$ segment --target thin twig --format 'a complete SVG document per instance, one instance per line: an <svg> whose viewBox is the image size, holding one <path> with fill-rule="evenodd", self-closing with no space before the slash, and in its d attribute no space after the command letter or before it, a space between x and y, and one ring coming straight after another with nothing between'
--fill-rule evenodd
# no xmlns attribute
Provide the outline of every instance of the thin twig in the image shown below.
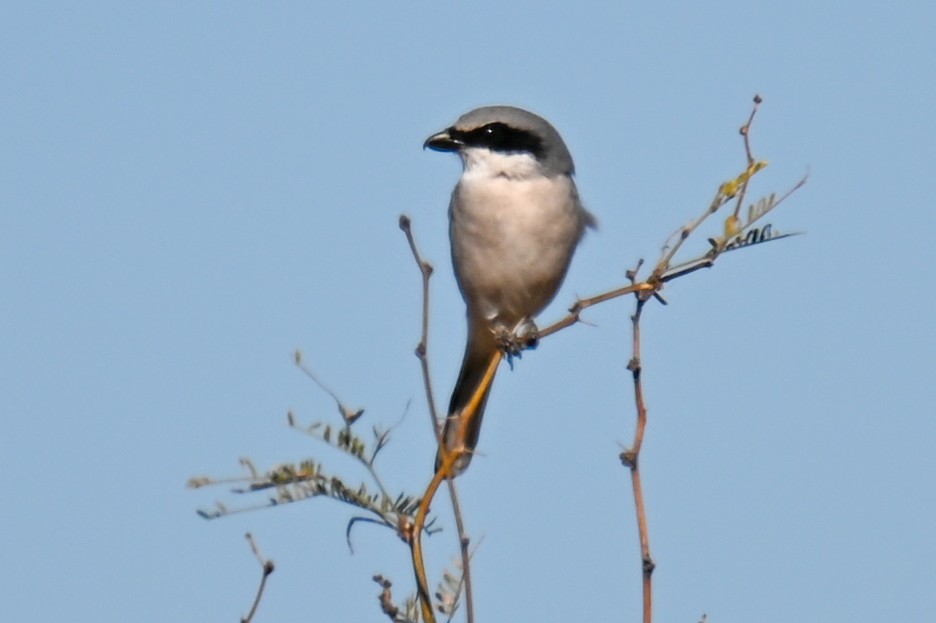
<svg viewBox="0 0 936 623"><path fill-rule="evenodd" d="M463 542L463 546L465 550L464 554L471 558L480 546L484 539L482 537L474 545L473 552L469 548L469 544L466 538ZM464 589L466 578L465 580L464 568L461 572L458 583L458 587L456 590L456 596ZM455 616L456 611L453 609L448 618L446 623L451 623ZM439 597L439 593L437 593L437 597Z"/></svg>
<svg viewBox="0 0 936 623"><path fill-rule="evenodd" d="M247 616L241 619L241 623L250 623L255 615L263 594L266 585L267 579L275 570L275 566L272 560L265 560L258 547L251 533L248 532L244 535L250 544L251 548L261 565L262 569L262 576L255 599Z"/></svg>
<svg viewBox="0 0 936 623"><path fill-rule="evenodd" d="M443 448L442 423L438 416L428 360L428 333L429 327L430 291L429 284L433 269L432 265L423 259L419 251L414 238L409 217L401 214L399 224L405 235L411 251L422 276L422 303L421 336L415 352L420 362L430 417L438 448ZM455 520L462 563L462 576L464 585L467 623L474 623L473 594L470 567L470 541L466 532L456 487L453 479L447 479L446 482ZM417 537L421 528L417 527ZM425 584L425 576L423 572L423 581ZM428 587L425 593L428 597Z"/></svg>
<svg viewBox="0 0 936 623"><path fill-rule="evenodd" d="M741 127L740 132L744 139L744 143L745 153L748 164L752 164L754 161L753 153L750 145L749 132L753 122L754 118L758 111L759 107L763 100L760 95L755 94L753 101L753 106L748 119L746 123Z"/></svg>
<svg viewBox="0 0 936 623"><path fill-rule="evenodd" d="M568 311L567 316L539 331L538 336L541 339L580 322L581 312L590 307L609 300L637 292L655 290L654 286L646 282L633 283L628 286L612 290L589 298L577 300Z"/></svg>
<svg viewBox="0 0 936 623"><path fill-rule="evenodd" d="M348 424L353 424L363 413L365 409L351 409L342 402L336 393L329 387L309 368L304 363L304 359L301 351L297 349L294 353L294 362L317 386L328 394L335 401L342 419Z"/></svg>
<svg viewBox="0 0 936 623"><path fill-rule="evenodd" d="M351 436L351 426L363 413L364 409L352 410L345 406L333 391L325 385L309 367L305 365L301 351L297 350L294 354L294 362L298 368L334 399L342 416L347 434ZM346 452L363 465L373 480L383 497L389 500L393 499L374 466L373 459L377 451L369 458L350 452ZM334 446L334 444L308 429L300 428L295 422L290 411L288 419L290 426Z"/></svg>
<svg viewBox="0 0 936 623"><path fill-rule="evenodd" d="M660 294L663 284L703 268L711 267L719 255L736 247L730 247L729 243L736 239L754 223L759 220L807 182L808 173L768 208L741 225L737 215L744 200L748 185L753 176L768 164L754 159L749 140L750 128L762 99L755 95L753 109L747 121L740 131L745 141L746 170L733 180L720 185L708 207L688 224L675 231L668 239L662 250L660 258L646 280L600 294L590 298L577 300L565 317L541 330L539 334L540 339L578 323L583 309L627 294L639 292L642 299L647 292L662 303L667 303ZM674 266L673 260L687 239L720 208L733 199L738 200L734 215L730 216L726 222L726 235L718 239L709 239L712 246L705 254ZM768 239L774 240L791 235L776 235Z"/></svg>
<svg viewBox="0 0 936 623"><path fill-rule="evenodd" d="M651 281L654 277L658 278L663 274L670 265L674 257L684 243L694 232L703 223L723 205L726 200L722 188L720 187L708 208L699 216L689 224L683 227L679 232L676 241L669 246L664 248L664 252L655 267L651 275Z"/></svg>
<svg viewBox="0 0 936 623"><path fill-rule="evenodd" d="M755 165L755 161L750 144L750 130L763 98L756 94L753 99L753 105L748 119L739 131L743 138L745 153L747 165L749 170ZM748 184L744 183L740 188L736 198L736 204L735 209L731 218L737 219L743 206Z"/></svg>
<svg viewBox="0 0 936 623"><path fill-rule="evenodd" d="M647 419L647 412L643 393L640 330L640 320L647 298L638 295L635 313L631 316L633 351L628 367L632 374L637 420L632 446L620 454L621 462L630 469L641 552L641 563L643 583L643 623L650 623L652 619L652 574L655 566L650 552L648 528L639 467L639 457L642 446Z"/></svg>
<svg viewBox="0 0 936 623"><path fill-rule="evenodd" d="M440 440L441 432L441 427L436 406L427 355L428 347L429 309L430 301L429 296L430 290L429 285L431 276L434 270L431 264L423 259L416 244L412 231L410 218L405 214L399 216L399 226L404 233L415 261L421 273L422 283L421 337L415 352L420 362L428 406L436 438Z"/></svg>
<svg viewBox="0 0 936 623"><path fill-rule="evenodd" d="M456 525L456 529L459 539L460 553L462 564L462 581L465 593L466 619L467 623L474 623L474 618L472 585L470 567L470 540L466 533L454 479L446 479Z"/></svg>

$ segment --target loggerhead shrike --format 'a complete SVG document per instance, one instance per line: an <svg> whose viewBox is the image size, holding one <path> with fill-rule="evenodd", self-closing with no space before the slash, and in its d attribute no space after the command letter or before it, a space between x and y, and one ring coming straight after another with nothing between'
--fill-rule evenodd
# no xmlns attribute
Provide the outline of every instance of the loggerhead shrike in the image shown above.
<svg viewBox="0 0 936 623"><path fill-rule="evenodd" d="M467 308L467 345L459 376L453 392L443 433L446 452L459 452L450 475L454 477L466 470L477 443L484 408L502 351L517 352L524 346L535 343L537 333L533 318L550 303L563 281L574 252L587 226L595 227L595 218L582 206L573 178L573 159L557 130L548 121L526 110L508 106L480 107L461 116L454 125L428 138L423 146L437 151L457 152L463 162L463 173L452 193L449 209L451 251L456 279ZM438 471L444 456L441 450L435 462Z"/></svg>

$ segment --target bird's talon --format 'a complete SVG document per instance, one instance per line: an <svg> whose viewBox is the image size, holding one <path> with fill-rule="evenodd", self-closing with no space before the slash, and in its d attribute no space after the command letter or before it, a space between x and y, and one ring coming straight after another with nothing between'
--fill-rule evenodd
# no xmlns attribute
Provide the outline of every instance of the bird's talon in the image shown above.
<svg viewBox="0 0 936 623"><path fill-rule="evenodd" d="M539 330L531 319L524 319L511 330L501 324L494 328L495 338L499 347L507 358L508 364L512 367L512 361L514 357L521 358L524 350L533 349L538 345L539 337Z"/></svg>

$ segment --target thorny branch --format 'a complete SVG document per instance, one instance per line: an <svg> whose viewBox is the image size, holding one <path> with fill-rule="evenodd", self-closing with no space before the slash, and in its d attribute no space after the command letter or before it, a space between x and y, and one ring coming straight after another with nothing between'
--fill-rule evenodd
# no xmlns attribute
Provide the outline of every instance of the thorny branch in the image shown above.
<svg viewBox="0 0 936 623"><path fill-rule="evenodd" d="M630 294L635 294L639 299L652 297L665 304L661 291L666 283L700 269L711 267L719 256L727 252L796 235L792 233L783 234L776 231L768 224L760 228L753 227L808 181L808 173L795 183L791 188L778 198L772 194L749 206L746 222L738 216L751 179L769 164L765 161L754 160L749 143L750 127L762 98L755 96L753 110L747 122L738 132L744 137L747 162L745 170L734 179L720 185L708 207L696 218L672 234L662 248L660 257L648 277L641 281L635 280L629 285L608 291L592 297L577 300L569 309L567 315L554 323L540 330L539 337L543 338L580 322L582 312L589 307ZM672 263L683 245L697 229L723 206L736 199L735 211L724 221L724 235L708 238L709 250L700 255L676 264Z"/></svg>
<svg viewBox="0 0 936 623"><path fill-rule="evenodd" d="M648 527L639 467L639 457L647 422L647 413L642 382L641 342L640 321L646 303L652 297L666 304L660 293L666 283L700 269L710 267L722 253L794 235L774 233L769 223L758 230L754 225L807 182L808 175L803 177L778 199L773 194L760 200L749 207L745 223L740 216L751 178L768 164L764 161L758 161L753 156L750 143L750 129L762 100L756 95L748 121L739 129L744 141L746 169L733 180L720 185L709 207L695 219L672 235L661 251L661 256L646 279L638 282L637 275L643 263L639 262L636 268L626 273L631 285L590 298L579 300L571 307L567 316L542 331L541 338L579 322L581 312L588 307L627 294L634 294L636 299L635 311L631 317L633 351L627 368L632 374L637 421L632 445L620 453L621 462L630 469L641 554L643 609L643 623L652 623L652 575L655 565L650 552ZM734 212L725 219L723 236L708 239L710 249L702 255L676 265L672 263L680 249L695 231L723 206L735 200Z"/></svg>

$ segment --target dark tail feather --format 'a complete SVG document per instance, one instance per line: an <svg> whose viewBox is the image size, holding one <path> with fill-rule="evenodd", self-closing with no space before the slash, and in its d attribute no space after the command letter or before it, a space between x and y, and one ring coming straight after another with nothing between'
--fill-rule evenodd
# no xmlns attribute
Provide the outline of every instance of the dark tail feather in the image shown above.
<svg viewBox="0 0 936 623"><path fill-rule="evenodd" d="M500 354L493 336L487 327L474 330L469 326L469 339L459 376L452 394L447 417L443 429L442 438L447 451L461 449L466 450L454 464L451 477L459 476L468 466L479 438L483 415L493 382L493 374L488 374L489 367L498 363L500 359ZM436 459L435 470L440 468L442 461L442 453L438 452ZM471 410L473 402L478 406ZM480 392L479 398L474 397Z"/></svg>

